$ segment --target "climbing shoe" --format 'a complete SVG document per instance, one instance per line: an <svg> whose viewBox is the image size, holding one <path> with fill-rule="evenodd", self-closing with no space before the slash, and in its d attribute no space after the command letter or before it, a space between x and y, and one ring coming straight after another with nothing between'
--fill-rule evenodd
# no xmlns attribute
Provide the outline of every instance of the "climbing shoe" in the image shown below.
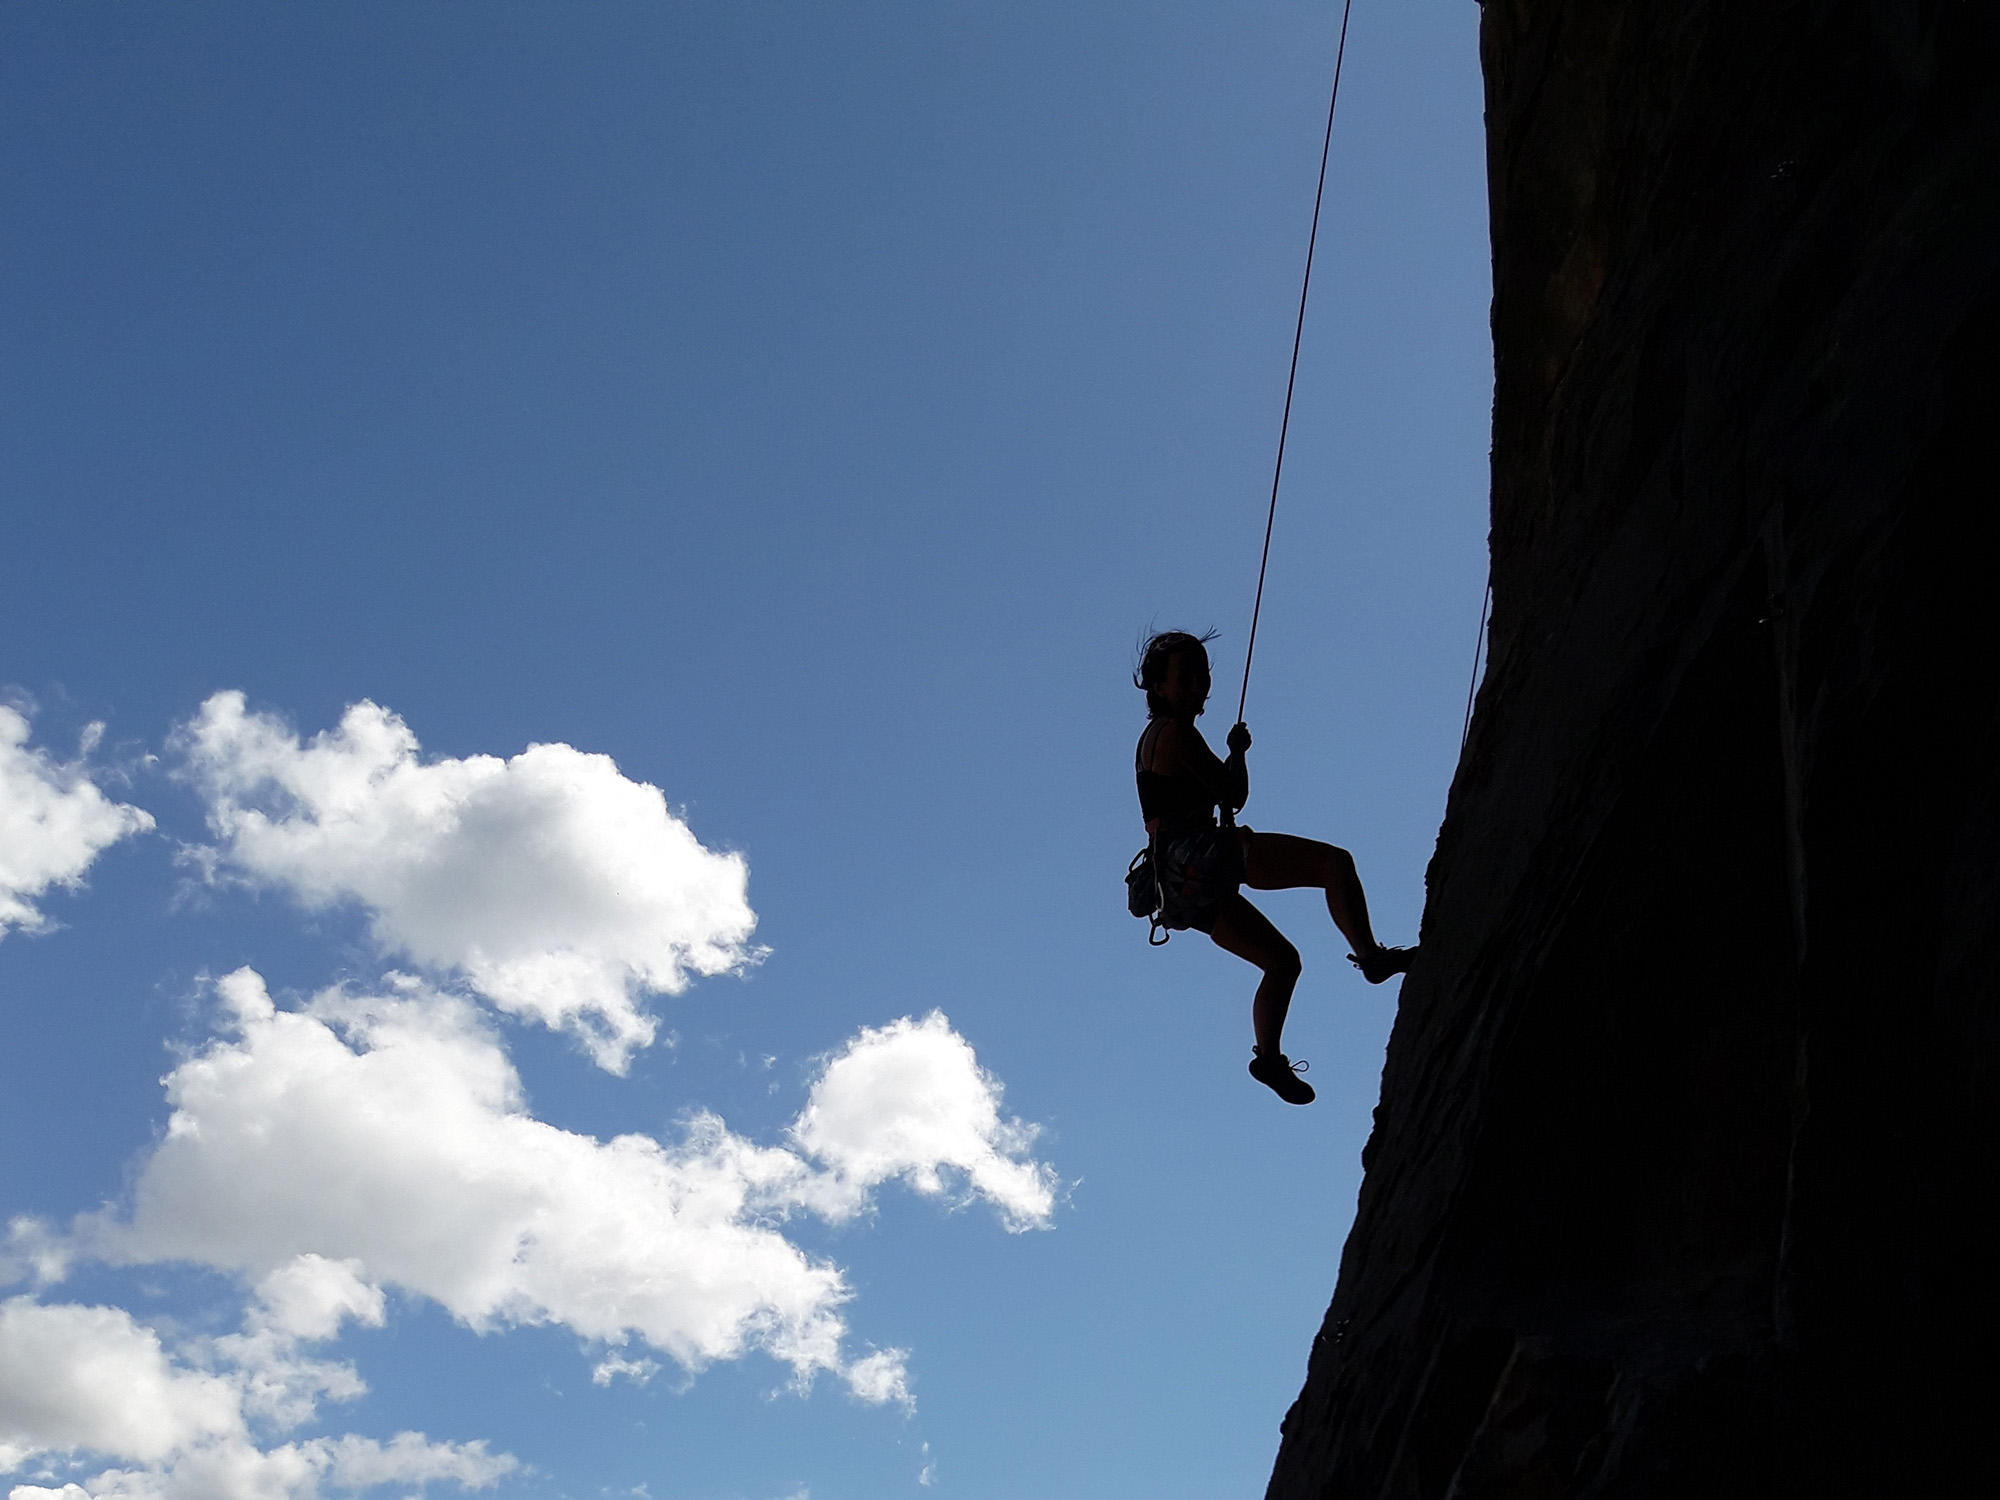
<svg viewBox="0 0 2000 1500"><path fill-rule="evenodd" d="M1350 961L1358 968L1370 984L1378 984L1398 974L1408 972L1418 952L1416 947L1378 947L1366 958L1353 954L1348 955Z"/></svg>
<svg viewBox="0 0 2000 1500"><path fill-rule="evenodd" d="M1286 1102L1297 1106L1312 1103L1317 1095L1312 1087L1298 1076L1310 1066L1304 1061L1293 1063L1281 1053L1269 1056L1259 1053L1250 1061L1249 1070L1251 1076L1273 1090Z"/></svg>

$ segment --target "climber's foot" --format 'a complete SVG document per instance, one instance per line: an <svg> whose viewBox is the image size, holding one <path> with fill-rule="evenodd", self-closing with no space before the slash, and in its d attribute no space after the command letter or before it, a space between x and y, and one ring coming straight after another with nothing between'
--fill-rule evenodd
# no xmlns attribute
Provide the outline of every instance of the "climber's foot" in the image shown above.
<svg viewBox="0 0 2000 1500"><path fill-rule="evenodd" d="M1378 984L1398 974L1408 972L1418 952L1417 947L1383 947L1378 945L1368 956L1349 954L1349 960L1358 968L1370 984Z"/></svg>
<svg viewBox="0 0 2000 1500"><path fill-rule="evenodd" d="M1289 1104L1304 1105L1313 1102L1316 1096L1315 1090L1297 1075L1309 1066L1304 1062L1293 1063L1281 1053L1269 1055L1258 1053L1250 1062L1249 1071L1253 1078L1270 1088Z"/></svg>

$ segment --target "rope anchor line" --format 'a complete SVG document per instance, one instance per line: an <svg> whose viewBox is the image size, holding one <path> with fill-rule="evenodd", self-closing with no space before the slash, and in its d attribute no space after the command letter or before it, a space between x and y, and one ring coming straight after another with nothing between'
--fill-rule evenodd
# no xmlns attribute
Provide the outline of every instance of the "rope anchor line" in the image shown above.
<svg viewBox="0 0 2000 1500"><path fill-rule="evenodd" d="M1239 700L1238 723L1243 720L1275 518L1275 514L1292 405L1326 177L1352 0L1344 1L1307 252L1270 499Z"/></svg>

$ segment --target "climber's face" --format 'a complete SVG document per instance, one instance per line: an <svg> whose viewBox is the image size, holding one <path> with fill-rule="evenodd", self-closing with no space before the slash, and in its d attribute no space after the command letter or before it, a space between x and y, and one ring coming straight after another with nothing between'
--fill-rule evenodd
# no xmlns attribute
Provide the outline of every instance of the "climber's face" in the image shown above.
<svg viewBox="0 0 2000 1500"><path fill-rule="evenodd" d="M1159 692L1176 717L1191 719L1200 715L1210 691L1210 673L1204 652L1180 651L1169 658Z"/></svg>

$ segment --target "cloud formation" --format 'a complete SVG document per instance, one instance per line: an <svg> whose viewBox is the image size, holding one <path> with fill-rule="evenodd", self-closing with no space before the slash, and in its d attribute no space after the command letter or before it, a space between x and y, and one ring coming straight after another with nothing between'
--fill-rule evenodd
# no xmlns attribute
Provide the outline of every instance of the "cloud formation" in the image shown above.
<svg viewBox="0 0 2000 1500"><path fill-rule="evenodd" d="M0 1468L16 1469L28 1458L47 1451L81 1447L145 1463L162 1461L177 1451L210 1440L248 1437L236 1392L217 1375L173 1369L156 1335L118 1308L70 1305L44 1306L22 1296L0 1304Z"/></svg>
<svg viewBox="0 0 2000 1500"><path fill-rule="evenodd" d="M655 787L625 779L611 759L560 744L535 745L507 761L489 755L422 762L417 739L399 716L367 700L349 707L337 728L304 741L276 717L248 712L240 691L211 696L173 742L207 804L212 864L252 883L286 890L310 909L359 902L382 949L434 972L459 974L502 1010L578 1033L601 1066L618 1073L656 1036L657 1022L640 1004L646 992L678 993L693 976L727 973L756 960L745 860L704 848Z"/></svg>
<svg viewBox="0 0 2000 1500"><path fill-rule="evenodd" d="M0 706L0 939L10 930L41 931L49 922L34 902L53 885L75 890L98 853L126 836L152 829L154 820L145 810L109 800L91 780L81 761L57 762L45 750L28 748L30 725L24 715L10 707ZM86 752L101 732L102 725L92 725L85 735Z"/></svg>
<svg viewBox="0 0 2000 1500"><path fill-rule="evenodd" d="M515 757L425 761L399 717L367 701L310 741L223 692L173 737L183 776L203 794L214 845L195 853L212 875L287 893L309 909L356 903L382 949L427 972L325 991L285 1010L247 967L216 981L222 1025L163 1079L172 1114L137 1166L128 1203L57 1226L16 1219L0 1276L58 1283L78 1256L118 1265L197 1264L231 1275L249 1298L238 1331L168 1340L121 1309L18 1298L0 1303L0 1472L40 1467L8 1500L296 1500L383 1484L488 1486L519 1465L476 1444L289 1435L323 1408L366 1391L356 1367L319 1349L349 1324L381 1325L389 1287L433 1300L473 1329L560 1325L587 1344L593 1382L649 1381L667 1358L688 1372L760 1351L787 1366L799 1388L828 1373L866 1403L911 1403L907 1350L850 1346L845 1274L787 1234L801 1214L841 1223L869 1213L887 1182L959 1207L985 1201L1011 1232L1050 1224L1057 1180L1032 1154L1038 1128L1001 1114L1003 1089L940 1012L862 1030L818 1065L804 1108L774 1146L737 1136L715 1113L693 1111L670 1140L629 1133L604 1141L535 1119L485 1002L577 1034L612 1073L656 1034L645 998L756 961L744 859L703 848L656 788L627 780L607 757L541 744ZM0 708L0 931L46 925L32 901L53 884L75 884L101 849L153 821L104 797L81 768L27 749L27 721Z"/></svg>
<svg viewBox="0 0 2000 1500"><path fill-rule="evenodd" d="M1000 1118L1001 1082L979 1067L972 1047L935 1011L919 1022L906 1017L881 1028L865 1028L825 1066L789 1136L805 1153L825 1163L833 1174L831 1210L858 1210L876 1185L899 1177L920 1193L935 1196L950 1193L952 1174L962 1179L964 1199L983 1198L994 1205L1011 1231L1047 1227L1054 1209L1056 1180L1053 1169L1028 1156L1040 1128Z"/></svg>
<svg viewBox="0 0 2000 1500"><path fill-rule="evenodd" d="M400 1433L387 1444L353 1435L261 1446L253 1431L253 1417L284 1430L314 1414L311 1402L275 1417L257 1406L258 1381L270 1368L230 1367L226 1346L220 1368L200 1369L168 1353L157 1333L117 1307L40 1303L26 1296L0 1302L0 1472L15 1471L36 1460L64 1463L79 1450L124 1464L61 1486L15 1485L9 1500L310 1500L324 1488L357 1490L391 1482L418 1487L436 1480L474 1489L489 1486L519 1466L511 1456L488 1454L484 1444L433 1443L417 1432ZM336 1398L361 1394L357 1379ZM259 1357L282 1357L274 1346L264 1345Z"/></svg>
<svg viewBox="0 0 2000 1500"><path fill-rule="evenodd" d="M332 1339L346 1320L377 1328L385 1321L385 1300L381 1291L360 1280L358 1263L331 1260L306 1252L265 1275L259 1283L242 1332L213 1340L213 1353L242 1372L242 1399L245 1410L287 1429L310 1418L320 1399L347 1400L361 1395L366 1387L351 1364L314 1359L301 1350L302 1343Z"/></svg>
<svg viewBox="0 0 2000 1500"><path fill-rule="evenodd" d="M371 1317L387 1283L435 1300L473 1328L555 1323L615 1351L636 1339L691 1371L759 1349L789 1366L800 1383L834 1372L864 1401L908 1401L903 1351L888 1349L850 1360L842 1353L849 1288L839 1268L802 1251L783 1235L784 1219L801 1210L843 1220L869 1208L871 1187L899 1177L919 1193L987 1199L1014 1229L1046 1224L1053 1210L1052 1170L1025 1158L1034 1130L999 1116L999 1088L941 1014L863 1032L824 1066L785 1149L745 1141L711 1113L695 1113L675 1144L633 1134L603 1142L530 1116L517 1073L472 1004L405 978L386 996L327 990L298 1011L278 1010L257 974L244 968L217 983L230 1017L226 1034L181 1063L165 1080L172 1113L164 1137L140 1165L129 1216L93 1215L77 1222L74 1246L111 1262L191 1261L260 1280L261 1328L310 1337L342 1316ZM598 1369L637 1376L642 1362L616 1354Z"/></svg>

